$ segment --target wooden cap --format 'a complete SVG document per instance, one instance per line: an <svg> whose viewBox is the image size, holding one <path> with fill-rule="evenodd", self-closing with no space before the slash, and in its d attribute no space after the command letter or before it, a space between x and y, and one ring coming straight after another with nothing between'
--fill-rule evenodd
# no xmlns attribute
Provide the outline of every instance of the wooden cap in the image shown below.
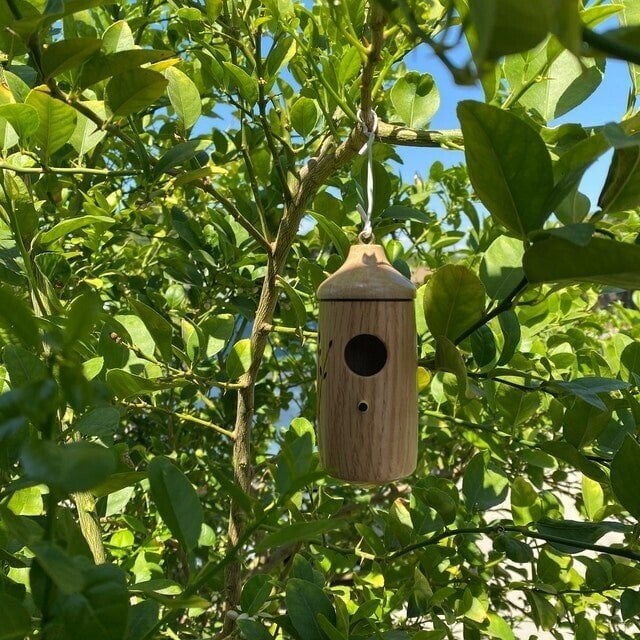
<svg viewBox="0 0 640 640"><path fill-rule="evenodd" d="M383 247L376 244L367 245L360 244L351 246L349 253L343 265L320 285L317 294L319 300L410 300L415 298L416 292L415 286L392 266L387 259Z"/></svg>

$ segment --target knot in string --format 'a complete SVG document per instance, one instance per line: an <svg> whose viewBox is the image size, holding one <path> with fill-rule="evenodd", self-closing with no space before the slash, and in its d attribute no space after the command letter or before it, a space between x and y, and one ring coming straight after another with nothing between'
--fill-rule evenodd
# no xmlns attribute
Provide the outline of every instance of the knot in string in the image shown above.
<svg viewBox="0 0 640 640"><path fill-rule="evenodd" d="M370 242L373 238L371 218L373 209L374 195L373 172L373 146L378 124L378 119L375 111L370 110L366 121L360 108L357 113L358 121L364 134L367 138L366 142L359 151L359 155L367 154L366 210L361 204L357 204L357 209L362 219L363 224L363 228L361 232L358 236L361 242ZM371 127L367 122L371 121Z"/></svg>

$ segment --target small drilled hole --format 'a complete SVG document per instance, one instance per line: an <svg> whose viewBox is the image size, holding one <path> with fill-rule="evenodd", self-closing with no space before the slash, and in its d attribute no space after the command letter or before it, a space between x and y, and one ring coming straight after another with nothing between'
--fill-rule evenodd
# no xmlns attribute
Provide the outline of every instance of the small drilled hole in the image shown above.
<svg viewBox="0 0 640 640"><path fill-rule="evenodd" d="M352 338L346 345L344 353L344 358L349 369L358 375L365 377L372 376L382 370L386 363L387 359L387 350L383 342L376 336L369 334L361 334Z"/></svg>
<svg viewBox="0 0 640 640"><path fill-rule="evenodd" d="M365 412L368 410L369 406L367 402L363 401L361 401L360 403L359 401L358 407L359 411L364 412Z"/></svg>

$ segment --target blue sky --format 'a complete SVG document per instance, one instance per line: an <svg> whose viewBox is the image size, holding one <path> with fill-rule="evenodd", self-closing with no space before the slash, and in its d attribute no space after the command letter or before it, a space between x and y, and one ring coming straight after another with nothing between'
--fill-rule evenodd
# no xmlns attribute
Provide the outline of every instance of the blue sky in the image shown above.
<svg viewBox="0 0 640 640"><path fill-rule="evenodd" d="M627 102L630 85L628 67L625 62L608 59L602 83L586 101L570 112L551 122L550 127L569 122L579 123L585 126L600 125L614 121L619 122L627 110ZM440 107L429 126L430 129L447 129L460 128L456 115L456 107L459 102L466 99L485 100L480 86L459 86L454 83L450 73L427 46L421 46L404 59L408 69L430 73L434 78L439 89L441 102ZM425 176L428 172L430 165L438 159L447 167L464 161L464 153L450 150L397 147L396 151L402 158L404 162L399 171L405 182L412 181L415 173ZM581 189L590 199L594 208L607 173L612 152L609 152L590 168L583 179Z"/></svg>

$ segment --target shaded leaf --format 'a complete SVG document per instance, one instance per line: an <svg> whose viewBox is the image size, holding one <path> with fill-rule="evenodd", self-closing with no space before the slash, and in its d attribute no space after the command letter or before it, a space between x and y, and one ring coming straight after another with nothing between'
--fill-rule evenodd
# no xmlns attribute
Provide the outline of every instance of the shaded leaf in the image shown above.
<svg viewBox="0 0 640 640"><path fill-rule="evenodd" d="M164 456L157 456L150 462L147 469L148 473L151 493L161 517L173 535L183 546L188 551L196 547L199 539L204 517L201 503L195 490L184 474Z"/></svg>
<svg viewBox="0 0 640 640"><path fill-rule="evenodd" d="M135 68L114 76L108 83L105 90L106 103L114 115L125 116L135 113L154 103L164 92L169 82L162 74L148 69Z"/></svg>
<svg viewBox="0 0 640 640"><path fill-rule="evenodd" d="M304 640L327 640L318 622L318 614L324 615L330 623L335 625L336 619L335 610L328 597L321 588L314 584L298 578L292 578L287 581L285 599L288 616L299 637Z"/></svg>
<svg viewBox="0 0 640 640"><path fill-rule="evenodd" d="M64 493L69 493L89 490L105 480L116 468L116 460L112 451L97 444L86 442L75 442L67 444L57 445L50 441L34 440L22 450L21 461L26 477L37 482L46 484L54 490Z"/></svg>
<svg viewBox="0 0 640 640"><path fill-rule="evenodd" d="M640 245L625 243L599 237L593 237L586 246L580 246L561 238L553 236L533 244L525 253L523 263L526 277L532 284L549 283L560 283L567 284L585 282L634 289L640 287L640 272L637 267L640 262Z"/></svg>
<svg viewBox="0 0 640 640"><path fill-rule="evenodd" d="M611 465L611 485L615 495L622 505L636 520L640 520L640 493L638 489L640 481L640 446L635 439L628 435L624 439L622 445L615 455Z"/></svg>

